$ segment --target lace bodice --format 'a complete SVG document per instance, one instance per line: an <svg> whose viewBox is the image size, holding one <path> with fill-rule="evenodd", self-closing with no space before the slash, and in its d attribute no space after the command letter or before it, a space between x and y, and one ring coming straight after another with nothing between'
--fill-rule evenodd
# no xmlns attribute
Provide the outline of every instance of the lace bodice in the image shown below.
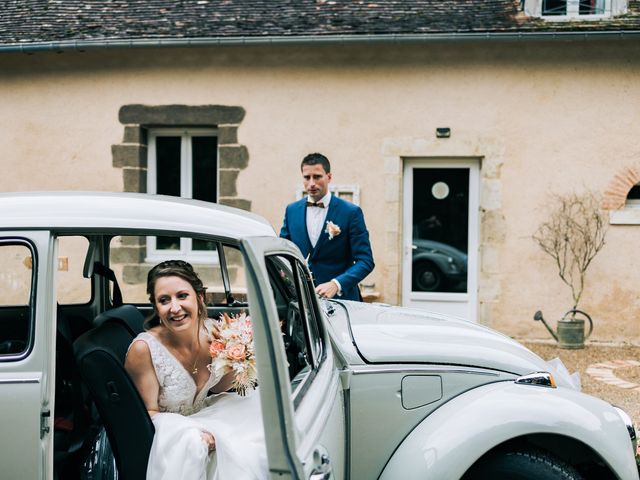
<svg viewBox="0 0 640 480"><path fill-rule="evenodd" d="M207 394L210 389L219 382L223 375L222 372L211 372L209 378L203 387L198 391L194 379L184 367L156 337L149 333L143 332L136 337L132 343L139 340L143 341L148 345L160 388L158 403L160 412L178 413L184 415L191 415L204 407Z"/></svg>

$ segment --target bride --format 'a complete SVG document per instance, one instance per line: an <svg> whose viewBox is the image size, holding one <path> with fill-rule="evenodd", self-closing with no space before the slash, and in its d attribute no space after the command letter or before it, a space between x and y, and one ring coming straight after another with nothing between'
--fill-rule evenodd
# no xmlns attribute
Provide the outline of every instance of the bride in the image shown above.
<svg viewBox="0 0 640 480"><path fill-rule="evenodd" d="M232 372L206 368L211 362L209 351L212 336L218 334L213 322L208 319L204 298L205 287L189 263L171 259L157 265L148 272L147 289L155 313L147 320L146 331L138 335L131 344L125 362L125 367L137 388L153 421L155 433L147 467L147 479L162 480L176 480L264 479L268 477L268 470L259 395L256 390L249 391L245 397L228 391L234 378Z"/></svg>

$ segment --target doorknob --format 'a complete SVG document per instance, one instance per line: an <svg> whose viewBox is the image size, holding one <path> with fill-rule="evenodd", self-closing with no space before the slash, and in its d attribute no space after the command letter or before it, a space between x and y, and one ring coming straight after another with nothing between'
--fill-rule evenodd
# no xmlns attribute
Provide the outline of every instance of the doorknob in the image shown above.
<svg viewBox="0 0 640 480"><path fill-rule="evenodd" d="M320 460L320 464L315 467L312 471L309 477L309 480L328 480L332 478L332 468L328 454L322 454Z"/></svg>

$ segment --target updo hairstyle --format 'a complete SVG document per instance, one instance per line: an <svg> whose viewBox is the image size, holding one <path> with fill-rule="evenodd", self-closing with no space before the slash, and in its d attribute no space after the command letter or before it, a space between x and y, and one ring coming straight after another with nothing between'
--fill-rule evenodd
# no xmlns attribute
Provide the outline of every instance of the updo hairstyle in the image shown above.
<svg viewBox="0 0 640 480"><path fill-rule="evenodd" d="M150 302L153 307L153 312L145 321L145 328L149 329L160 324L160 320L156 308L156 303L154 295L156 283L159 278L176 276L189 283L196 293L198 304L198 320L201 326L207 317L207 311L204 299L206 288L190 263L180 260L168 260L160 263L155 266L148 272L147 279L147 292Z"/></svg>

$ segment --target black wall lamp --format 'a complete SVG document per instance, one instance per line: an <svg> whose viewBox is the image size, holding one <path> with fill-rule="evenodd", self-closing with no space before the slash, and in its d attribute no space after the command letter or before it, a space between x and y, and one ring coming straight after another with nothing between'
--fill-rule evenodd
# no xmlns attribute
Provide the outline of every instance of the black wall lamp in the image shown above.
<svg viewBox="0 0 640 480"><path fill-rule="evenodd" d="M439 138L449 138L451 134L451 132L450 128L446 127L438 127L440 128L436 128L436 137Z"/></svg>

